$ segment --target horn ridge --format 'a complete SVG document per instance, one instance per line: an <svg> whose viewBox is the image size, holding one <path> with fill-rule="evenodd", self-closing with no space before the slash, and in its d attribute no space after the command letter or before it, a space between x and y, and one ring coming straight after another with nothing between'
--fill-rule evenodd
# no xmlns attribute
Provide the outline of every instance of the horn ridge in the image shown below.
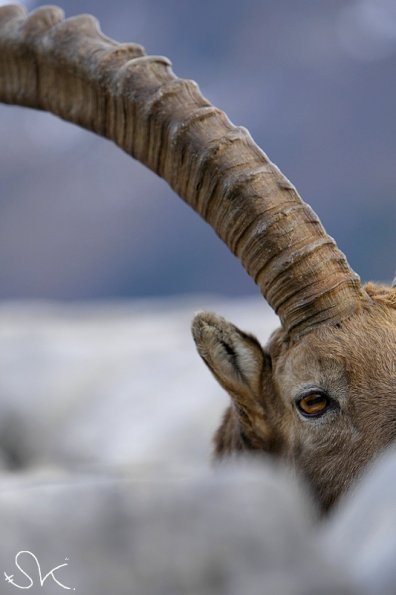
<svg viewBox="0 0 396 595"><path fill-rule="evenodd" d="M295 188L255 143L247 130L233 125L224 113L203 97L194 81L180 80L174 75L169 60L160 56L147 56L139 44L119 44L103 35L95 18L85 15L64 20L62 11L55 7L40 8L28 16L19 6L0 7L0 101L46 110L112 140L125 151L163 177L187 203L205 219L238 257L251 277L256 280L264 296L279 315L285 329L295 334L307 332L324 321L336 323L355 312L367 297L359 279L309 206L302 201Z"/></svg>

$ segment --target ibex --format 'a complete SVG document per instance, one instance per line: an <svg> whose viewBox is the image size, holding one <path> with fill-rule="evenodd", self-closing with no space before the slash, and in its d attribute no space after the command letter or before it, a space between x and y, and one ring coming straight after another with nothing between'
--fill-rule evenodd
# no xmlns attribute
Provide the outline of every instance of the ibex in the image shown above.
<svg viewBox="0 0 396 595"><path fill-rule="evenodd" d="M91 15L65 19L59 7L40 8L27 17L23 7L10 5L0 8L0 101L45 110L114 141L120 147L162 177L210 225L242 263L280 319L281 325L263 348L256 339L215 314L203 313L196 316L191 327L199 354L232 400L215 438L215 454L218 458L245 451L268 453L288 461L305 476L322 508L325 512L347 488L371 459L396 439L396 289L373 284L363 285L309 206L303 202L294 187L255 144L246 129L233 126L224 113L210 104L200 93L194 82L176 78L166 57L147 56L139 44L119 44L103 35Z"/></svg>

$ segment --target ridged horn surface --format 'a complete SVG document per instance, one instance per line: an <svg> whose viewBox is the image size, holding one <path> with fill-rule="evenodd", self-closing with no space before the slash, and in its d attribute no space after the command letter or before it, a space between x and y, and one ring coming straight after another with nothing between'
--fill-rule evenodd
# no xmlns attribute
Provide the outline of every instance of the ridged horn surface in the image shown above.
<svg viewBox="0 0 396 595"><path fill-rule="evenodd" d="M224 113L210 104L200 93L195 82L176 78L166 58L146 55L142 47L134 44L119 44L101 34L95 18L85 15L64 20L63 12L54 6L38 9L29 16L20 6L0 6L0 101L46 110L112 140L124 150L163 177L180 196L208 222L236 255L279 316L285 329L294 334L304 333L324 322L337 322L353 314L367 297L356 274L351 270L344 256L324 230L312 209L302 201L294 187L253 141L246 129L233 126Z"/></svg>

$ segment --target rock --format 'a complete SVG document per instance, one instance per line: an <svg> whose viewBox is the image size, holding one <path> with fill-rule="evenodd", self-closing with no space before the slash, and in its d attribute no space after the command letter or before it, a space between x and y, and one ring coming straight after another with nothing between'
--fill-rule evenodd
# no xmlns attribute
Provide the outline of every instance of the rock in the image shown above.
<svg viewBox="0 0 396 595"><path fill-rule="evenodd" d="M322 537L325 550L331 560L348 572L359 593L370 595L394 595L396 590L396 449L393 448L375 461L354 488L345 496L322 529Z"/></svg>
<svg viewBox="0 0 396 595"><path fill-rule="evenodd" d="M71 469L139 465L206 464L210 458L212 436L229 401L205 367L196 352L190 330L191 320L196 309L214 308L243 327L254 329L265 338L278 323L261 299L221 300L202 296L188 299L149 300L129 303L96 305L4 304L0 309L0 445L5 451L5 461L12 469L46 465L57 465Z"/></svg>
<svg viewBox="0 0 396 595"><path fill-rule="evenodd" d="M39 587L37 568L31 554L37 556L43 575L60 564L69 564L55 572L55 577L64 585L82 593L101 595L238 595L332 595L351 594L341 570L332 568L315 545L312 502L292 478L274 469L268 461L238 463L213 471L190 472L189 477L147 476L142 480L106 475L77 477L33 485L26 479L25 484L9 482L0 493L0 559L4 570L20 586L29 585L29 579L16 568L14 558L22 549L18 562L34 582L30 593L55 593L55 585L51 576L46 580L45 591Z"/></svg>

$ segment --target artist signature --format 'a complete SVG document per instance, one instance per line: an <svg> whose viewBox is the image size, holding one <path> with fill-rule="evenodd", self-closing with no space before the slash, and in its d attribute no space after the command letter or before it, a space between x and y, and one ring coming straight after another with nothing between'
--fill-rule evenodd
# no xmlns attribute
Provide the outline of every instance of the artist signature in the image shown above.
<svg viewBox="0 0 396 595"><path fill-rule="evenodd" d="M17 553L15 557L15 565L20 572L24 575L29 582L28 584L20 584L15 582L14 575L4 572L5 580L6 582L19 589L30 589L34 584L34 579L21 567L22 557L31 557L34 561L36 565L38 578L40 586L43 587L47 579L51 579L60 587L67 590L77 590L65 585L55 576L55 573L68 565L68 558L65 558L65 563L58 565L52 569L43 576L40 564L38 558L31 551L23 550Z"/></svg>

